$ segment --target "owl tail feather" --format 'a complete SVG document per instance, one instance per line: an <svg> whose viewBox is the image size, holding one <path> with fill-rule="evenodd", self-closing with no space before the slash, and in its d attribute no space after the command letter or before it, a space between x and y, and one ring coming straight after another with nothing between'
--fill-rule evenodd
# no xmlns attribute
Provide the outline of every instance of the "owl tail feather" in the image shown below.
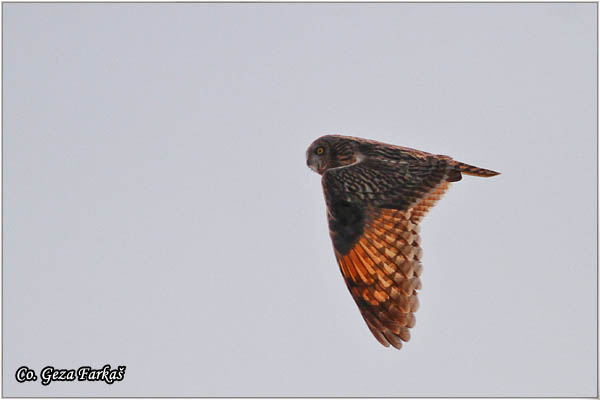
<svg viewBox="0 0 600 400"><path fill-rule="evenodd" d="M481 177L490 177L495 176L501 173L490 170L477 167L456 161L456 165L462 174L463 173L469 175Z"/></svg>

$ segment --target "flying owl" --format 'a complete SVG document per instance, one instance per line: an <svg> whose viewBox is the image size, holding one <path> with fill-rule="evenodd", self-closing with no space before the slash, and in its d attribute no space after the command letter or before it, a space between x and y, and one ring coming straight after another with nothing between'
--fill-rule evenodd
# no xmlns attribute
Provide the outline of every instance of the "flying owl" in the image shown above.
<svg viewBox="0 0 600 400"><path fill-rule="evenodd" d="M419 233L419 223L427 212L445 193L450 183L461 180L463 174L484 177L496 176L500 173L465 164L443 155L435 155L421 151L360 138L328 134L316 140L309 147L306 154L308 166L322 176L322 182L326 203L329 229L337 261L347 286L371 332L382 345L399 349L410 339L409 329L415 325L414 313L419 307L417 291L421 289L422 255Z"/></svg>

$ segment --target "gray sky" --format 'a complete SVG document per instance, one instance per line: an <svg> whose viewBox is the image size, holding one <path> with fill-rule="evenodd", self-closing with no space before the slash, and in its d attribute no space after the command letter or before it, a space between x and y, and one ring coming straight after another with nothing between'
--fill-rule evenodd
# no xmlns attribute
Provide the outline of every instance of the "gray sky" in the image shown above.
<svg viewBox="0 0 600 400"><path fill-rule="evenodd" d="M4 282L4 395L199 396L596 396L596 388L596 199L596 4L4 4ZM344 284L331 249L319 177L306 167L304 153L311 141L327 132L359 136L451 156L460 161L503 172L490 180L467 177L454 185L421 225L424 252L421 303L411 341L399 352L379 345L368 330ZM99 368L106 364L127 366L125 379L110 386L101 382L17 383L13 375L18 366L72 368L87 365Z"/></svg>

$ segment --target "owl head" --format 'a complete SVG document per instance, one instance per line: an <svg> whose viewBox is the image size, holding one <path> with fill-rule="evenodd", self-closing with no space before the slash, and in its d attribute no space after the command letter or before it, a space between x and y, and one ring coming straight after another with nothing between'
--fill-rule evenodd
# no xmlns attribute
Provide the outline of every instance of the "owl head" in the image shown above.
<svg viewBox="0 0 600 400"><path fill-rule="evenodd" d="M335 168L355 163L359 155L358 148L359 143L355 138L337 135L327 135L319 138L310 145L306 152L307 164L309 168L321 175L330 168Z"/></svg>

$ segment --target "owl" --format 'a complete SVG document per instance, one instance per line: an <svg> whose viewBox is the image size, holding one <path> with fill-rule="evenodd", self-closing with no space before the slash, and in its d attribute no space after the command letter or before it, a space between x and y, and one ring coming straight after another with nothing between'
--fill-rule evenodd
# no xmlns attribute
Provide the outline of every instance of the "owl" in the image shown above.
<svg viewBox="0 0 600 400"><path fill-rule="evenodd" d="M399 348L410 339L409 329L415 325L415 313L419 306L417 291L421 289L422 257L419 223L431 207L443 196L450 184L461 180L463 174L481 177L492 177L500 173L458 162L450 157L355 137L328 135L319 138L310 145L306 153L307 166L322 176L322 185L326 202L328 223L336 259L347 286L372 334L383 346Z"/></svg>

